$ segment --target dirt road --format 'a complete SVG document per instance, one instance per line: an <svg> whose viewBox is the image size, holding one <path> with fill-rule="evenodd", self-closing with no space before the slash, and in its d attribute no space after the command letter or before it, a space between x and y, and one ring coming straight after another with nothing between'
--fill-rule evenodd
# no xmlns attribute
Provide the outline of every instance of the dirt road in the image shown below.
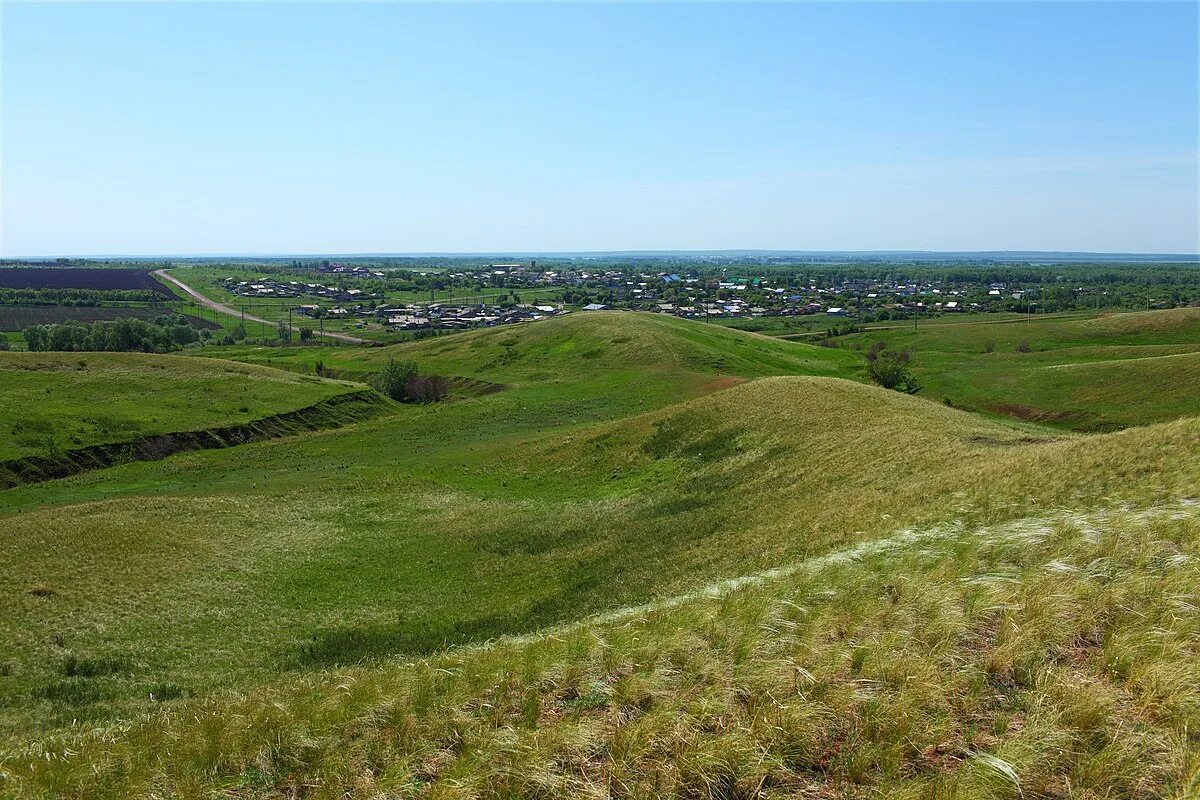
<svg viewBox="0 0 1200 800"><path fill-rule="evenodd" d="M210 299L170 274L164 269L154 270L155 275L177 286L201 305L216 312L234 317L275 327L278 323L248 314ZM314 331L314 335L318 335L342 341L358 344L372 344L368 340L341 333ZM300 331L298 326L292 325L292 331Z"/></svg>

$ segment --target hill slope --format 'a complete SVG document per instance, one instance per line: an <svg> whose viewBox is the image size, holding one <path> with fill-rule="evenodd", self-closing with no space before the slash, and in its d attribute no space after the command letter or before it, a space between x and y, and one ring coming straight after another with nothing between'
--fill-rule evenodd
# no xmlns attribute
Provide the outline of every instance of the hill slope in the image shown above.
<svg viewBox="0 0 1200 800"><path fill-rule="evenodd" d="M849 380L797 372L853 374L858 356L652 316L611 313L339 354L338 371L365 376L392 356L503 388L430 406L398 406L391 415L343 428L125 466L0 493L7 547L0 550L0 722L8 736L0 768L17 792L52 796L411 794L705 796L892 791L998 796L1135 785L1154 795L1187 783L1195 725L1195 506L1178 503L1200 486L1200 417L1088 437L1011 424ZM238 357L280 359L293 368L334 349L239 353Z"/></svg>
<svg viewBox="0 0 1200 800"><path fill-rule="evenodd" d="M1031 319L930 325L860 333L840 339L841 345L866 349L884 342L890 351L909 351L913 371L924 386L922 396L963 407L1085 432L1112 430L1200 414L1200 374L1195 367L1200 356L1200 307L1108 315L1092 318Z"/></svg>
<svg viewBox="0 0 1200 800"><path fill-rule="evenodd" d="M373 349L307 348L281 352L272 348L248 348L230 351L231 356L240 360L290 366L309 372L318 359L333 372L350 376L374 372L391 358L414 360L422 370L503 382L570 380L589 373L635 369L653 370L666 379L678 374L755 376L777 374L817 374L846 377L860 371L858 359L845 353L702 324L659 314L627 312L586 312L557 317L532 324L487 328Z"/></svg>
<svg viewBox="0 0 1200 800"><path fill-rule="evenodd" d="M296 410L362 387L346 382L299 376L283 371L207 358L133 353L33 353L0 352L0 388L6 400L0 443L0 461L103 443L132 440L151 434L194 430Z"/></svg>
<svg viewBox="0 0 1200 800"><path fill-rule="evenodd" d="M439 796L492 798L522 796L738 797L928 795L990 798L1058 795L1191 797L1200 784L1195 758L1200 702L1200 653L1196 652L1200 508L1193 503L1022 519L985 527L956 524L908 532L715 591L493 648L460 650L413 663L337 672L263 688L246 697L190 703L117 730L53 735L0 759L18 791L83 798L222 792L248 797ZM1191 422L1117 435L1101 449L1154 445L1181 435L1193 444L1200 430ZM1039 455L1061 466L1080 457L1073 443Z"/></svg>
<svg viewBox="0 0 1200 800"><path fill-rule="evenodd" d="M1088 439L1053 441L907 396L837 379L771 377L625 420L531 438L520 448L510 442L464 443L426 458L413 457L403 437L388 438L404 415L338 431L189 455L175 474L139 464L111 470L95 488L102 500L25 511L5 518L13 546L0 555L5 657L15 664L7 724L27 719L31 701L41 715L102 716L142 703L158 687L188 693L262 680L283 670L306 669L522 632L860 541L904 525L956 519L1003 520L1052 504L1077 504L1108 496L1144 501L1174 496L1200 481L1200 432L1193 421ZM94 675L71 675L70 664L112 664ZM36 504L49 486L8 493ZM1157 468L1165 452L1173 461L1169 472Z"/></svg>

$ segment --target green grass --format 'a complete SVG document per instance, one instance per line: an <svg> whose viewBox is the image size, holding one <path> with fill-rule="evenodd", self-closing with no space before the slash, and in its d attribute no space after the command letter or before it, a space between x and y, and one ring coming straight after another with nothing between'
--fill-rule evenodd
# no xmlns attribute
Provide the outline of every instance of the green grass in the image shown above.
<svg viewBox="0 0 1200 800"><path fill-rule="evenodd" d="M980 798L1057 797L1192 797L1200 786L1200 658L1197 653L1200 519L1193 505L1021 520L984 529L950 526L900 536L832 558L811 560L753 583L485 649L466 649L427 660L324 674L264 687L244 697L184 703L113 731L77 732L46 737L8 755L2 763L17 794L83 798L228 794L243 797L417 796L494 798L546 796L711 797L871 796Z"/></svg>
<svg viewBox="0 0 1200 800"><path fill-rule="evenodd" d="M162 465L137 464L7 494L6 500L23 504L2 519L15 545L0 556L4 660L13 665L4 722L9 728L37 719L102 718L145 706L155 685L173 685L200 694L227 686L245 686L285 673L401 653L421 654L448 645L530 630L876 536L900 526L959 516L1000 520L1035 508L1112 494L1141 500L1170 496L1199 481L1200 430L1191 422L1093 439L1048 441L916 399L836 379L774 377L632 418L543 436L523 435L439 448L434 443L453 427L396 436L433 409L418 409L346 430L177 457ZM90 680L95 695L48 695L71 656L128 663L128 670ZM1163 453L1192 453L1184 468L1159 476L1156 466Z"/></svg>
<svg viewBox="0 0 1200 800"><path fill-rule="evenodd" d="M505 796L587 794L732 797L817 787L828 795L1016 797L1010 767L1026 797L1138 787L1148 797L1175 792L1195 771L1195 507L1171 505L1200 487L1200 417L1090 436L980 415L864 384L862 355L652 315L612 312L464 333L382 348L219 348L229 366L303 381L318 360L344 378L365 380L392 356L458 379L466 389L440 405L396 407L394 414L345 428L138 463L0 493L0 727L8 736L0 760L17 792L32 796L284 796L305 784L313 795ZM1089 348L1158 348L1152 362L1190 333L1186 318L1115 318ZM1053 510L1127 506L1136 513L1085 517ZM726 579L742 588L716 601L703 588ZM1059 330L1062 353L1085 346ZM854 560L822 558L854 548Z"/></svg>
<svg viewBox="0 0 1200 800"><path fill-rule="evenodd" d="M933 400L946 400L957 406L1082 431L1102 431L1169 420L1200 413L1200 372L1196 367L1200 352L1200 307L1160 311L1111 314L1093 318L1076 317L976 324L943 325L870 331L839 338L840 346L865 351L875 342L884 342L892 351L909 350L912 355L911 367L925 388L921 394Z"/></svg>
<svg viewBox="0 0 1200 800"><path fill-rule="evenodd" d="M0 461L30 455L46 455L95 444L130 441L149 434L190 431L251 420L312 405L334 395L362 388L348 382L299 376L283 371L204 358L130 353L34 353L0 352L0 388L5 398L0 439Z"/></svg>

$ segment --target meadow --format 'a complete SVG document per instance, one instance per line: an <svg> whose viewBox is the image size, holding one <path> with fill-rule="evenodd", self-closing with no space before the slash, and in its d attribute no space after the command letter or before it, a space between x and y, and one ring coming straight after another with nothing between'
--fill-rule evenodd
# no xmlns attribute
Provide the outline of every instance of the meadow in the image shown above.
<svg viewBox="0 0 1200 800"><path fill-rule="evenodd" d="M363 388L349 382L299 376L285 372L209 359L130 353L34 353L0 352L0 384L5 389L4 436L0 438L0 461L30 455L44 455L90 445L131 440L147 435L203 429L236 420L247 421L309 406L335 395Z"/></svg>
<svg viewBox="0 0 1200 800"><path fill-rule="evenodd" d="M1200 386L1197 372L1200 356L1200 307L1155 311L1001 321L900 327L864 331L835 339L838 345L864 352L881 341L893 352L909 351L911 369L923 385L922 396L969 410L1005 416L1078 431L1106 431L1200 414Z"/></svg>
<svg viewBox="0 0 1200 800"><path fill-rule="evenodd" d="M426 406L405 404L352 426L121 466L0 492L0 521L10 545L0 553L0 766L16 796L475 797L1015 796L1186 796L1197 775L1196 487L1200 485L1200 421L1191 403L1197 345L1190 310L1019 325L1038 361L1052 380L1067 371L1071 400L1109 417L1124 408L1122 396L1169 370L1172 398L1126 414L1127 430L1082 434L1062 425L969 410L869 385L862 349L876 336L909 348L924 380L978 346L980 357L1001 357L1001 331L865 331L826 348L662 316L611 311L443 336L387 347L212 348L225 362L174 355L147 357L157 364L215 364L278 381L292 402L302 390L355 389L394 357L454 380L450 400ZM185 383L144 390L158 404L204 405ZM78 405L46 416L81 415Z"/></svg>

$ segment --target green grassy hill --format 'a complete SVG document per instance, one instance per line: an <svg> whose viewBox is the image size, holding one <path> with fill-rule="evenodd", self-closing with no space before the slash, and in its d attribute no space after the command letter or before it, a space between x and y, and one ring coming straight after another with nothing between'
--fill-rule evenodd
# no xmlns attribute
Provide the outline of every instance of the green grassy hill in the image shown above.
<svg viewBox="0 0 1200 800"><path fill-rule="evenodd" d="M1183 797L1195 775L1194 737L1200 668L1195 652L1198 520L1195 505L1162 504L1161 498L1195 487L1200 479L1200 426L1192 420L1087 439L1046 443L994 442L1003 455L974 472L964 463L948 474L906 470L916 492L892 510L918 503L944 523L888 536L903 521L883 519L875 497L858 503L793 486L756 498L774 509L760 518L764 543L809 534L839 501L834 519L846 555L781 562L793 566L670 603L496 647L275 682L243 699L188 700L118 731L51 737L3 759L20 786L81 798L226 790L243 796L285 796L306 785L308 796L442 793L485 797L586 794L588 785L641 796L740 796L770 789L779 797L803 790L957 792L968 797L1051 795L1067 784L1092 793L1120 787ZM1025 518L1022 511L1104 498L1142 501L1142 510ZM115 656L72 661L77 674L52 685L113 687ZM327 550L304 597L341 597ZM733 470L738 454L665 453L652 444L646 458L703 459L707 469ZM960 412L938 410L951 444L973 429ZM792 401L810 388L782 379L753 385ZM662 499L640 503L622 521L665 510L683 528L678 509L655 509ZM511 569L494 548L501 530L489 531L489 573ZM223 653L240 651L236 617L225 625ZM738 546L742 530L722 529L708 548ZM175 647L206 651L217 643L191 634ZM605 542L603 513L589 520L589 541ZM547 544L527 532L546 530L529 512L522 544ZM513 509L500 502L472 519L477 525ZM626 547L664 536L666 525L624 543ZM848 524L867 546L845 551ZM834 390L870 394L876 390L834 382ZM829 553L819 536L798 550ZM606 588L619 594L623 576L609 573ZM486 573L476 571L470 594L481 592ZM276 615L259 593L256 614ZM421 613L414 596L400 619ZM454 582L443 579L436 591L454 595Z"/></svg>
<svg viewBox="0 0 1200 800"><path fill-rule="evenodd" d="M699 796L923 794L999 797L1130 786L1159 797L1193 780L1196 723L1195 506L1183 503L1200 485L1200 417L1088 436L985 416L861 383L862 356L653 315L587 314L382 348L235 349L230 356L309 372L318 359L341 375L364 378L392 357L416 360L420 368L493 387L342 428L118 467L0 493L0 520L10 545L0 551L0 767L18 794L93 797L231 793L236 796Z"/></svg>
<svg viewBox="0 0 1200 800"><path fill-rule="evenodd" d="M32 353L0 352L0 389L5 399L0 440L0 461L30 455L41 455L102 443L133 440L146 435L195 430L292 411L362 387L348 382L299 376L287 372L215 359L133 353Z"/></svg>
<svg viewBox="0 0 1200 800"><path fill-rule="evenodd" d="M1195 367L1200 353L1200 307L1116 314L1087 318L1004 320L991 323L969 322L859 333L839 339L840 345L864 351L881 341L893 352L910 351L912 369L923 385L922 395L934 400L945 400L957 406L1080 431L1102 431L1175 419L1200 413L1200 376Z"/></svg>
<svg viewBox="0 0 1200 800"><path fill-rule="evenodd" d="M786 373L842 375L853 371L859 360L846 354L714 326L707 326L665 315L633 312L579 312L533 324L487 328L373 349L337 347L293 348L237 348L226 350L226 356L249 362L274 364L311 372L318 360L336 374L361 375L376 370L390 358L413 359L423 370L490 380L533 381L573 379L600 371L651 369L667 378L677 374L754 376Z"/></svg>

